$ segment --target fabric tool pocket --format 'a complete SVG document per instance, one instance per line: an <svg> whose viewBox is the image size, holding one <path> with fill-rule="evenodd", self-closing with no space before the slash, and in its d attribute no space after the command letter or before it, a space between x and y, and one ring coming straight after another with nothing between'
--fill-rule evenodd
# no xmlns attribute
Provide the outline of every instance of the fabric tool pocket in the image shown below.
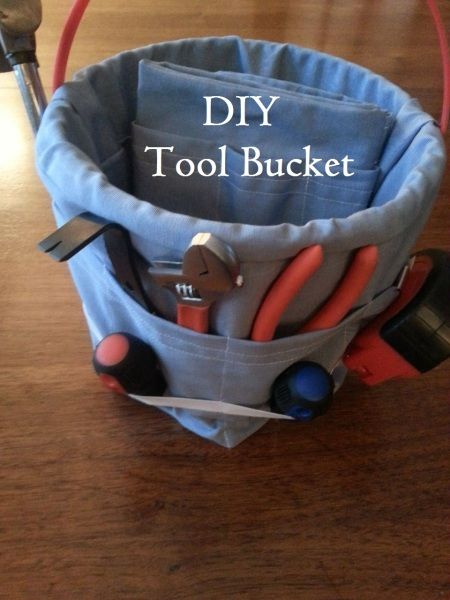
<svg viewBox="0 0 450 600"><path fill-rule="evenodd" d="M126 294L106 268L93 270L93 261L82 266L78 263L76 277L80 290L87 285L83 293L85 313L94 343L113 331L125 331L133 334L152 346L158 356L168 386L166 395L219 401L267 410L271 387L276 377L295 362L305 359L316 361L331 371L339 361L345 349L363 321L379 313L391 303L398 291L394 288L388 288L370 303L355 311L340 324L332 329L278 339L270 342L257 343L252 341L197 333L147 312ZM234 447L264 424L264 419L238 416L208 415L180 408L163 408L184 426L202 436L227 447ZM92 281L98 282L101 277L103 286L93 286Z"/></svg>
<svg viewBox="0 0 450 600"><path fill-rule="evenodd" d="M274 225L287 222L297 225L303 225L312 220L345 217L364 209L369 205L378 175L379 170L354 170L352 176L348 177L341 174L334 176L307 176L303 174L304 167L298 163L292 166L292 171L299 172L298 176L287 175L285 165L281 174L269 177L266 175L250 176L242 175L247 172L257 173L254 164L251 172L248 158L244 154L228 147L227 152L227 177L221 177L219 184L219 213L222 221L258 225ZM277 169L277 164L273 159L259 158L260 163L265 166L270 159L272 169Z"/></svg>
<svg viewBox="0 0 450 600"><path fill-rule="evenodd" d="M141 200L146 200L159 207L172 212L214 220L220 220L217 204L218 200L220 156L216 145L200 140L150 129L133 123L132 128L133 194ZM167 150L158 151L154 148L173 148L173 151Z"/></svg>
<svg viewBox="0 0 450 600"><path fill-rule="evenodd" d="M339 361L345 349L363 321L377 314L393 301L397 293L396 288L388 288L368 304L356 310L336 327L325 330L282 338L269 342L257 342L194 332L146 311L123 291L113 276L100 262L98 258L87 261L82 256L75 267L78 285L87 288L83 292L84 306L94 343L113 331L125 331L133 334L152 346L159 358L168 386L167 395L215 400L266 409L272 383L277 376L293 363L305 359L316 361L331 371ZM243 433L243 423L254 429L253 419L246 417L234 417L226 426L229 435L234 426ZM172 409L178 420L189 419L191 429L195 415L185 415L183 409ZM198 429L209 427L208 420L198 417Z"/></svg>

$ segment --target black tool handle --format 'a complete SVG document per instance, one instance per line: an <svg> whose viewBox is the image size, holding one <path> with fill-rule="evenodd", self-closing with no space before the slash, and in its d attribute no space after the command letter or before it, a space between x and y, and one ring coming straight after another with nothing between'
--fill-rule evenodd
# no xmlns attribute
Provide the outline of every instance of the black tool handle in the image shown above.
<svg viewBox="0 0 450 600"><path fill-rule="evenodd" d="M117 280L123 289L149 312L154 312L154 308L145 290L141 275L146 273L146 262L133 247L128 231L120 225L86 212L74 217L38 243L39 250L45 253L55 260L60 262L67 261L100 236L104 236L105 245Z"/></svg>

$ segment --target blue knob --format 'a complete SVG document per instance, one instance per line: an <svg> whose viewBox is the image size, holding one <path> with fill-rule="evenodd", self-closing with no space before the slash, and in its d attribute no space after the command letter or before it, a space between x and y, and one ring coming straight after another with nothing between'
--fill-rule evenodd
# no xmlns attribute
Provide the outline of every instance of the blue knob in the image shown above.
<svg viewBox="0 0 450 600"><path fill-rule="evenodd" d="M325 413L328 409L332 399L334 387L334 381L331 375L318 363L307 361L301 361L291 366L276 379L272 388L271 402L273 410L290 416L297 420L304 421L309 421Z"/></svg>

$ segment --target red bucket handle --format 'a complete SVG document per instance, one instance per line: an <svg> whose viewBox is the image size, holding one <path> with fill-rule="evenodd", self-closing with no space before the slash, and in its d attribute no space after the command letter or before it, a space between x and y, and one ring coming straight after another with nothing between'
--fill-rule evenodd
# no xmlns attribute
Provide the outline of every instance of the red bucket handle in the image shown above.
<svg viewBox="0 0 450 600"><path fill-rule="evenodd" d="M66 70L71 47L77 30L90 0L75 0L70 11L64 26L59 42L54 65L53 76L53 92L64 83ZM433 20L439 43L441 57L443 86L441 115L440 120L440 129L443 134L447 131L449 121L450 105L450 62L449 45L444 25L437 5L435 0L427 0L427 4Z"/></svg>

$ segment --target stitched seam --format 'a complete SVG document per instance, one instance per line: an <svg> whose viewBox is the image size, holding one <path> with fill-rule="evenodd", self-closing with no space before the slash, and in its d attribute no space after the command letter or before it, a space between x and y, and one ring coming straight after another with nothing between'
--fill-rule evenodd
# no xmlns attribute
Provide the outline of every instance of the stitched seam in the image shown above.
<svg viewBox="0 0 450 600"><path fill-rule="evenodd" d="M224 394L226 367L228 362L232 362L227 359L230 338L228 336L227 338L225 352L225 354L223 360L223 365L221 377L222 377L220 390L219 395L219 401L223 402L223 392Z"/></svg>
<svg viewBox="0 0 450 600"><path fill-rule="evenodd" d="M371 192L372 190L372 186L370 187L366 187L356 188L348 186L341 184L327 184L319 182L315 179L313 180L314 184L320 187L325 187L330 188L336 190L341 190L359 192Z"/></svg>
<svg viewBox="0 0 450 600"><path fill-rule="evenodd" d="M277 196L281 194L298 195L304 193L301 191L291 191L284 189L277 191L265 191L248 189L244 187L241 187L231 180L225 178L224 182L238 190L250 194L254 194L270 196ZM333 185L320 183L314 179L314 185L330 188L335 191L352 191L362 193L370 193L373 189L370 187L355 188L343 185ZM292 184L297 181L295 179L289 180L271 180L271 183L286 183L285 187ZM300 183L305 182L305 191L311 178L312 177L306 177L304 178L298 178ZM323 198L324 197L317 194L314 194L315 196ZM258 179L253 179L253 182L258 182ZM235 175L239 178L239 173ZM235 173L229 170L229 172L234 174Z"/></svg>
<svg viewBox="0 0 450 600"><path fill-rule="evenodd" d="M306 180L301 180L300 183L305 182L305 187L304 191L296 191L282 190L273 192L247 189L239 186L225 178L220 178L224 180L223 184L227 184L239 191L250 195L273 196L275 197L288 194L292 196L303 195L307 195L313 198L320 198L335 203L355 206L356 202L352 202L340 200L336 200L327 196L324 196L317 193L307 193L306 191L311 178L306 178ZM372 192L372 188L354 188L341 185L332 186L314 181L314 185L331 188L330 194L333 191L350 191L362 194L367 194ZM175 171L175 169L168 166L164 166L164 171ZM145 164L149 164L148 163L138 158L136 160ZM219 182L219 176L214 176L217 180L217 185ZM292 184L292 181L288 181L287 185Z"/></svg>
<svg viewBox="0 0 450 600"><path fill-rule="evenodd" d="M166 343L166 347L176 350L178 353L223 363L225 369L225 364L234 364L259 367L282 364L286 363L291 357L304 356L338 334L343 331L344 336L347 336L348 327L356 323L353 320L342 328L337 327L328 334L306 345L297 346L289 349L270 353L265 355L265 357L255 357L253 353L235 352L230 352L229 348L230 342L230 337L226 337L226 345L225 349L206 348L203 353L198 351L202 345L188 341L183 341L183 346L188 345L196 351L190 351L180 347L180 342L179 338L167 333L159 333L158 336L153 336L148 324L138 312L133 305L129 305L128 310L133 313L137 321L144 331L149 331L150 337L157 337ZM105 285L108 296L112 301L121 306L121 302L115 290ZM373 303L369 302L358 314L358 320L364 317ZM243 357L249 359L259 359L258 362L251 360L237 360L233 357ZM283 359L277 360L270 360L273 357L285 355ZM224 356L212 356L212 353L219 354L224 354ZM269 360L263 360L267 357ZM84 267L80 267L85 271ZM177 343L171 343L173 341Z"/></svg>
<svg viewBox="0 0 450 600"><path fill-rule="evenodd" d="M221 186L221 182L219 178L220 177L216 177L216 182L215 203L215 210L216 218L219 222L220 220L220 202Z"/></svg>
<svg viewBox="0 0 450 600"><path fill-rule="evenodd" d="M320 345L334 335L338 331L333 329L333 331L317 340L314 341L302 347L302 348L307 349L313 348ZM179 347L169 342L172 340L179 342L180 339L170 334L163 333L159 335L169 341L168 346L176 349ZM227 352L229 356L238 356L251 358L255 355L252 353L232 351L228 349ZM294 349L287 350L283 350L269 353L264 356L268 357L289 354L296 351ZM198 344L187 341L182 343L184 346L188 345L196 349L200 348L202 344ZM223 353L225 349L208 349L205 355L209 355L210 352ZM227 337L227 348L229 345L228 340L231 338Z"/></svg>
<svg viewBox="0 0 450 600"><path fill-rule="evenodd" d="M229 351L230 338L228 336L225 349L204 349L204 352L199 351L201 347L189 342L183 342L183 346L190 345L196 351L180 348L180 339L168 334L160 333L158 337L165 342L166 347L170 348L183 355L192 356L226 364L235 364L249 366L267 366L271 365L284 364L292 358L298 356L300 350L302 356L319 346L325 341L335 336L339 332L333 331L332 333L308 345L297 346L288 350L271 353L266 356L269 360L265 360L252 354L232 352ZM133 311L139 324L143 329L148 330L148 326L142 318ZM251 360L235 360L236 355L249 359L259 359L258 362ZM284 358L277 360L270 360L273 356L284 355ZM211 351L220 354L224 354L224 356L215 356L211 355ZM112 296L112 300L118 301L117 297ZM178 343L170 343L175 340Z"/></svg>
<svg viewBox="0 0 450 600"><path fill-rule="evenodd" d="M304 224L304 216L306 209L306 197L308 188L309 180L310 179L308 179L305 186L303 195L302 196L302 209L301 214L300 223Z"/></svg>
<svg viewBox="0 0 450 600"><path fill-rule="evenodd" d="M243 192L254 193L265 195L277 195L286 193L286 190L272 191L249 190L245 187L241 187L233 181L233 178L239 177L241 181L256 182L264 185L268 183L277 184L288 186L296 182L306 182L306 185L312 177L300 176L296 177L266 178L261 176L253 177L243 177L243 175L228 167L227 170L232 179L225 178L227 183L231 186ZM359 188L345 185L339 181L335 183L324 183L317 181L317 177L314 177L314 184L320 187L332 188L330 190L341 190L359 192L371 192L373 188L364 186ZM156 160L153 160L145 154L142 156L135 154L134 159L147 165L156 165ZM199 160L201 157L190 154L178 154L174 152L168 156L181 159L187 158L193 160ZM164 171L168 170L175 173L176 169L171 164L167 164L171 159L164 164ZM210 159L218 166L220 162ZM303 192L297 192L293 191L292 194L300 194ZM376 172L375 169L367 172ZM212 177L219 179L217 175ZM133 148L134 152L137 149ZM356 173L358 176L358 169Z"/></svg>
<svg viewBox="0 0 450 600"><path fill-rule="evenodd" d="M241 354L233 353L226 349L220 352L226 352L228 356L213 356L208 352L204 353L196 351L189 351L169 343L165 346L172 349L180 353L210 360L223 361L232 364L237 364L253 366L262 366L274 364L280 364L286 362L292 357L298 356L300 351L302 355L308 353L312 350L322 345L322 341L330 339L340 332L334 331L330 335L313 344L298 346L289 350L266 355L266 357L256 357L252 354ZM277 360L271 360L272 356L284 355L284 358ZM241 356L247 359L247 360L237 360L235 356ZM267 357L269 360L263 360ZM255 360L248 360L249 359L257 359Z"/></svg>
<svg viewBox="0 0 450 600"><path fill-rule="evenodd" d="M304 196L307 196L313 200L321 199L331 203L345 205L354 207L365 203L366 198L362 198L356 201L351 201L337 200L333 198L326 196L322 196L318 194L304 192ZM367 194L370 192L365 190L363 193Z"/></svg>
<svg viewBox="0 0 450 600"><path fill-rule="evenodd" d="M235 362L239 364L246 364L249 362L236 360L232 357L252 358L256 358L253 352L241 352L229 350L230 338L227 336L226 349L204 348L201 342L198 343L186 340L183 341L183 346L189 346L196 351L190 351L180 348L180 338L168 333L160 332L157 337L165 342L166 346L184 354L198 356L198 357L212 359L218 361ZM271 352L265 355L266 359L278 356L285 356L286 358L279 361L271 362L252 362L251 364L256 366L267 364L278 364L284 360L288 360L289 356L296 356L299 349L299 347ZM339 326L326 335L320 336L319 339L312 341L308 344L300 346L303 353L314 349L335 336L339 330ZM139 324L144 330L148 330L148 324L138 312L135 306L130 305L129 309L134 315ZM107 293L111 300L117 303L121 306L121 303L115 291L106 285ZM372 303L368 303L359 317L364 317L366 310ZM226 357L211 356L212 353L219 355L225 352ZM230 359L226 358L228 355Z"/></svg>

